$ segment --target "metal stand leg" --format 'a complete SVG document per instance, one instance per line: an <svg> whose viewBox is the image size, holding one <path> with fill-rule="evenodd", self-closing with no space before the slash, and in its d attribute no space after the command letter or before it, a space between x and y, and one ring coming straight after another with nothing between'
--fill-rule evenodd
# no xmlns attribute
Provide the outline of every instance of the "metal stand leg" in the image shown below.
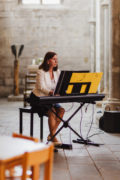
<svg viewBox="0 0 120 180"><path fill-rule="evenodd" d="M80 143L88 145L88 144L91 145L98 146L103 144L101 144L95 143L87 139L88 140L85 139L76 132L69 124L69 122L74 116L82 107L85 103L84 103L80 104L80 105L72 115L65 121L59 117L56 113L57 112L54 112L51 108L51 110L63 123L63 124L58 130L51 138L50 141L52 141L57 134L64 128L68 128L67 127L77 135L80 139L75 140L77 141L73 140L73 142L78 143ZM62 146L58 146L58 148L64 148L64 145L60 145ZM95 102L91 102L92 104ZM70 149L72 148L68 148L66 149Z"/></svg>
<svg viewBox="0 0 120 180"><path fill-rule="evenodd" d="M85 103L84 103L80 104L80 105L76 110L68 119L68 120L65 121L56 114L58 113L54 112L51 108L51 110L63 123L63 124L58 130L51 138L50 141L54 139L54 138L63 128L67 128L68 127L80 138L84 140L75 130L74 131L72 127L71 129L71 125L70 127L69 122L74 116L82 107Z"/></svg>
<svg viewBox="0 0 120 180"><path fill-rule="evenodd" d="M34 137L33 136L33 112L31 112L30 117L30 136Z"/></svg>
<svg viewBox="0 0 120 180"><path fill-rule="evenodd" d="M20 111L19 118L19 133L22 134L22 110L20 108L20 110L19 113Z"/></svg>
<svg viewBox="0 0 120 180"><path fill-rule="evenodd" d="M43 116L41 116L40 121L40 138L42 142L43 140Z"/></svg>
<svg viewBox="0 0 120 180"><path fill-rule="evenodd" d="M68 120L65 121L56 114L58 113L54 112L51 108L51 110L63 123L63 124L58 130L51 138L50 141L52 141L57 134L64 128L68 128L67 127L71 129L69 130L72 130L77 136L83 140L85 140L72 128L69 124L69 122L77 112L81 109L84 104L83 102L81 105L80 103L80 105L76 110L68 119ZM58 147L56 148L68 149L72 149L72 145L71 144L67 145L69 144L62 144L55 147Z"/></svg>

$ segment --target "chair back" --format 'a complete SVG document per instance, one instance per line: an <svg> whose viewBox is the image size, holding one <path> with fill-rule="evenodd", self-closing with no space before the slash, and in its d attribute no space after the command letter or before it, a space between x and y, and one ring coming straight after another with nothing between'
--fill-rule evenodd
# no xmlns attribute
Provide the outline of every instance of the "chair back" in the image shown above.
<svg viewBox="0 0 120 180"><path fill-rule="evenodd" d="M38 180L39 178L39 167L42 163L43 164L45 165L44 174L44 180L52 180L52 174L53 158L53 150L54 148L52 142L49 146L42 150L39 150L31 152L27 152L25 153L23 158L24 158L23 171L22 180L26 180L28 176L27 173L27 171L30 167L32 170L32 175L30 176L32 179L33 180ZM37 138L27 137L29 136L24 136L21 134L13 133L13 137L17 138L21 138L31 140L35 142L38 142L38 139Z"/></svg>
<svg viewBox="0 0 120 180"><path fill-rule="evenodd" d="M19 138L33 141L37 143L38 142L40 141L36 138L31 137L22 135L22 134L13 133L12 136L15 138ZM25 169L26 173L26 175L29 179L30 178L32 177L33 169L32 170L29 176L27 173L28 168L27 170L25 164L26 157L26 155L25 153L23 159L24 157L24 164L22 164L23 171L25 168L26 170ZM21 180L23 177L21 173L21 175ZM38 167L35 168L38 169ZM36 172L37 172L37 171L36 170ZM18 177L17 176L17 178L18 178Z"/></svg>
<svg viewBox="0 0 120 180"><path fill-rule="evenodd" d="M22 135L22 134L13 133L12 136L16 138L20 138L30 140L35 142L39 142L40 141L36 138L31 137Z"/></svg>
<svg viewBox="0 0 120 180"><path fill-rule="evenodd" d="M53 144L50 145L47 145L49 146L45 148L45 149L32 152L26 152L25 155L25 165L23 169L23 180L26 180L26 172L29 167L32 167L32 178L33 180L37 180L39 179L38 168L41 164L44 164L45 165L44 174L44 180L52 180L52 174L53 158Z"/></svg>

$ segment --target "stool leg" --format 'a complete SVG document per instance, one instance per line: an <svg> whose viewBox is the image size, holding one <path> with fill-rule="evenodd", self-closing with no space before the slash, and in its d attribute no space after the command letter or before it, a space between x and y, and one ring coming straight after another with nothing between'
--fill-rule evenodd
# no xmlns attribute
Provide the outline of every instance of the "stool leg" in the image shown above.
<svg viewBox="0 0 120 180"><path fill-rule="evenodd" d="M33 136L33 113L31 111L31 113L30 117L31 115L30 120L30 136L34 137Z"/></svg>
<svg viewBox="0 0 120 180"><path fill-rule="evenodd" d="M22 134L22 110L20 108L20 110L19 113L20 111L19 118L19 133Z"/></svg>
<svg viewBox="0 0 120 180"><path fill-rule="evenodd" d="M41 116L40 119L40 138L42 142L43 140L43 116Z"/></svg>

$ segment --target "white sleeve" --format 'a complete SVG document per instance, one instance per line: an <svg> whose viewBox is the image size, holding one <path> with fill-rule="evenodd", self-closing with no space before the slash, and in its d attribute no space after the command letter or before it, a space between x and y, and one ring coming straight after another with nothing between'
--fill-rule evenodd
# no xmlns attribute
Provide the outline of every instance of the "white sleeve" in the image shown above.
<svg viewBox="0 0 120 180"><path fill-rule="evenodd" d="M45 72L42 70L38 70L37 73L36 79L37 89L41 91L47 95L48 95L50 91L47 87L45 83L45 79L44 78Z"/></svg>

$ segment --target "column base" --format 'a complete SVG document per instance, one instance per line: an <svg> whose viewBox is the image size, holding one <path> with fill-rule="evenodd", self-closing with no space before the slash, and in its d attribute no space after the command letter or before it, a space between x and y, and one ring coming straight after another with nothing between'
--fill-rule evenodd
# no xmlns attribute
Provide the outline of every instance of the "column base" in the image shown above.
<svg viewBox="0 0 120 180"><path fill-rule="evenodd" d="M118 111L120 111L120 99L110 98L109 97L107 101L103 101L102 108L103 106L105 110Z"/></svg>
<svg viewBox="0 0 120 180"><path fill-rule="evenodd" d="M109 99L101 101L100 101L96 103L97 107L100 107L104 110L110 111L108 110L115 111L120 111L120 99L110 99L109 97Z"/></svg>

